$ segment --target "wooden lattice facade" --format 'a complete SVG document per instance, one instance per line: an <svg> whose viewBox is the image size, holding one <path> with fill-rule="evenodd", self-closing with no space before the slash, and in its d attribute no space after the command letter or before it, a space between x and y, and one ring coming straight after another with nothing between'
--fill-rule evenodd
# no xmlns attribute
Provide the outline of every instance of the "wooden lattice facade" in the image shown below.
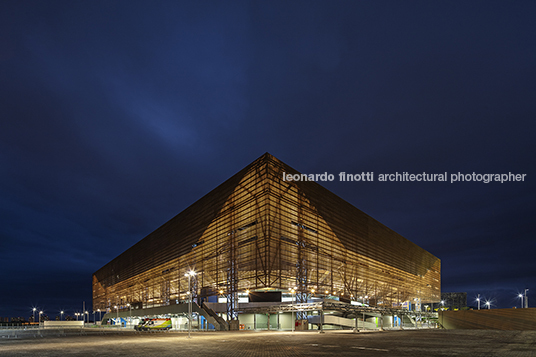
<svg viewBox="0 0 536 357"><path fill-rule="evenodd" d="M440 298L440 260L426 251L375 220L315 182L309 181L289 182L283 180L283 173L297 174L298 172L269 154L265 154L93 274L93 309L107 310L116 305L125 307L127 303L139 308L174 304L185 299L188 288L187 271L196 270L193 290L198 298L220 295L227 297L229 318L235 317L238 293L247 291L285 291L296 287L298 301L304 301L311 296L338 295L341 299L366 300L372 305L395 307L419 299L423 302L438 302Z"/></svg>

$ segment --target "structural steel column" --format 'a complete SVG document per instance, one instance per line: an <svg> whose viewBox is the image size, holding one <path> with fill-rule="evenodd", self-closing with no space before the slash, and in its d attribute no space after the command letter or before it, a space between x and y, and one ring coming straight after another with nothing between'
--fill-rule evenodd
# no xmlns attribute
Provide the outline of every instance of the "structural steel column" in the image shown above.
<svg viewBox="0 0 536 357"><path fill-rule="evenodd" d="M237 273L236 250L236 240L234 222L234 210L235 208L234 205L230 207L231 212L230 215L230 225L231 230L228 234L229 252L229 257L227 271L227 317L228 321L237 319L238 301L238 295L237 286L238 278Z"/></svg>

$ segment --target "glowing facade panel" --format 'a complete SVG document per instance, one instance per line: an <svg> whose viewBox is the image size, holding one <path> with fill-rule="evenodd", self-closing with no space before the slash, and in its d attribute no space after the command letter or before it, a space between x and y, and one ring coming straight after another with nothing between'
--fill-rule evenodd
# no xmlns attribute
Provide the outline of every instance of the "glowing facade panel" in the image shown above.
<svg viewBox="0 0 536 357"><path fill-rule="evenodd" d="M396 307L417 300L424 302L440 302L440 260L314 182L283 182L283 173L298 173L269 154L265 154L99 270L93 275L93 308L104 310L116 305L146 307L169 305L186 299L188 279L183 275L192 268L197 272L193 290L196 297L203 298L218 295L227 297L229 311L235 311L239 294L247 291L285 291L297 287L297 300L305 301L308 297L330 295L345 299L363 301L379 306Z"/></svg>

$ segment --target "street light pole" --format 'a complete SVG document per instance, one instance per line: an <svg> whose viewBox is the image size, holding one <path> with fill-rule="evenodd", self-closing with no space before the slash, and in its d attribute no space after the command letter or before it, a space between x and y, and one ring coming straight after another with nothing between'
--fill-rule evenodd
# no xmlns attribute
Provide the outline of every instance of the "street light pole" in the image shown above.
<svg viewBox="0 0 536 357"><path fill-rule="evenodd" d="M116 309L116 325L118 321L119 321L118 312L118 306L117 305L113 307L117 308Z"/></svg>
<svg viewBox="0 0 536 357"><path fill-rule="evenodd" d="M60 314L60 321L63 321L63 317L64 311L61 311Z"/></svg>
<svg viewBox="0 0 536 357"><path fill-rule="evenodd" d="M478 294L478 296L476 300L477 300L478 306L478 310L480 310L480 294Z"/></svg>
<svg viewBox="0 0 536 357"><path fill-rule="evenodd" d="M129 308L130 315L129 319L129 323L131 326L132 322L132 307L130 303L127 303L127 305Z"/></svg>
<svg viewBox="0 0 536 357"><path fill-rule="evenodd" d="M191 275L188 275L188 295L189 300L188 313L188 336L189 340L191 338L191 334L192 306L192 301L191 282Z"/></svg>
<svg viewBox="0 0 536 357"><path fill-rule="evenodd" d="M191 278L196 275L195 271L192 270L184 275L188 277L188 293L189 297L188 316L188 339L192 338L191 337L191 332L192 312L192 299L193 295L191 289Z"/></svg>
<svg viewBox="0 0 536 357"><path fill-rule="evenodd" d="M528 300L527 291L530 289L526 288L524 291L524 296L525 308L528 308Z"/></svg>
<svg viewBox="0 0 536 357"><path fill-rule="evenodd" d="M294 312L294 297L295 289L291 289L291 298L292 296L291 303L291 312L292 316L291 321L292 327L292 331L293 333L295 329Z"/></svg>
<svg viewBox="0 0 536 357"><path fill-rule="evenodd" d="M36 309L34 306L33 311L33 321L35 324L35 317Z"/></svg>

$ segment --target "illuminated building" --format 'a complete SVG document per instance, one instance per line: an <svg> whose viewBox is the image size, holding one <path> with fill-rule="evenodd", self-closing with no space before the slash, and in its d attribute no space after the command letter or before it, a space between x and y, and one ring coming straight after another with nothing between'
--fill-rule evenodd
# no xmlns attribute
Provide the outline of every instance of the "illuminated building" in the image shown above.
<svg viewBox="0 0 536 357"><path fill-rule="evenodd" d="M296 302L306 302L312 298L333 298L348 302L355 301L375 306L394 308L440 301L440 260L329 191L314 181L283 181L283 173L294 174L298 172L269 154L265 154L100 269L93 276L93 309L108 310L129 304L137 309L170 306L187 300L188 278L185 274L193 269L196 273L192 289L196 301L214 301L224 298L228 320L236 319L239 310L238 299L247 292L257 297L263 292L271 292L270 296L288 297L290 290L296 288L293 296Z"/></svg>

